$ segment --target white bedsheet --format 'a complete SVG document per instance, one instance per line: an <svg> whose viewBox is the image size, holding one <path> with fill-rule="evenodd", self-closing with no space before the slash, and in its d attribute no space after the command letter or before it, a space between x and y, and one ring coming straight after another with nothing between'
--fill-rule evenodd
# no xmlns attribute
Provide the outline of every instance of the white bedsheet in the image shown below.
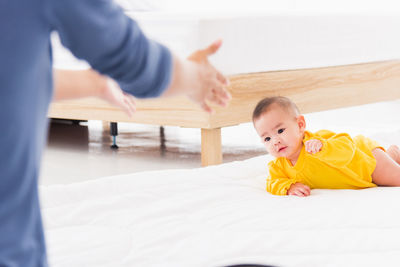
<svg viewBox="0 0 400 267"><path fill-rule="evenodd" d="M185 170L156 171L103 178L82 183L41 187L42 208L48 244L50 265L54 267L77 267L162 266L199 266L218 266L246 262L306 267L319 266L400 266L400 188L374 188L362 190L312 190L311 197L301 198L290 196L272 196L265 191L266 164L271 158L267 155L248 160L199 169ZM400 145L400 129L390 133L370 136L381 142Z"/></svg>
<svg viewBox="0 0 400 267"><path fill-rule="evenodd" d="M186 57L192 52L209 44L218 39L223 39L223 46L218 53L210 58L211 62L225 74L234 74L321 67L353 64L396 59L400 59L400 36L398 32L400 25L400 15L394 15L346 13L342 12L328 13L323 10L318 12L268 12L264 11L256 14L232 12L216 13L132 12L127 13L137 20L148 36L165 44L182 57ZM70 53L62 48L55 36L53 39L55 67L60 68L73 69L88 68L85 62L74 59Z"/></svg>

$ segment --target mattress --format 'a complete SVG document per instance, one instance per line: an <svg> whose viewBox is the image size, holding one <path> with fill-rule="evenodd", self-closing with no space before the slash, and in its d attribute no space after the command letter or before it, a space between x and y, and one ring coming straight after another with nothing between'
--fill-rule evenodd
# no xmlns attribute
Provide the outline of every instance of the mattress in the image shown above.
<svg viewBox="0 0 400 267"><path fill-rule="evenodd" d="M400 260L400 216L396 203L400 203L400 187L381 187L358 190L312 190L311 196L304 198L292 196L272 196L264 190L268 162L272 158L266 155L246 160L198 169L155 171L101 178L77 184L44 186L40 187L42 210L47 240L50 265L55 267L86 266L118 267L129 266L213 267L244 263L273 264L277 266L323 267L328 266L398 266ZM381 142L400 145L400 128L391 132L369 136Z"/></svg>
<svg viewBox="0 0 400 267"><path fill-rule="evenodd" d="M322 67L353 64L396 59L400 58L400 37L397 32L400 27L400 16L391 14L344 13L308 12L276 12L240 13L236 12L216 13L203 12L199 13L179 13L168 11L144 12L135 12L127 11L128 15L136 19L149 37L165 44L181 57L186 57L192 52L209 44L216 39L223 39L223 45L219 52L211 57L211 62L225 74L230 75L235 74ZM61 47L55 35L53 39L54 61L57 68L79 69L89 67L85 62L74 59L70 53Z"/></svg>

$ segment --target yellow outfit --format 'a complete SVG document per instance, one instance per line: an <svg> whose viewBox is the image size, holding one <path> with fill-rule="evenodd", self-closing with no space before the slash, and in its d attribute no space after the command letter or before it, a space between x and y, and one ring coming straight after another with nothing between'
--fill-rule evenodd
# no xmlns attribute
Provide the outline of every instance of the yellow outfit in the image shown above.
<svg viewBox="0 0 400 267"><path fill-rule="evenodd" d="M309 186L312 189L357 189L377 186L372 181L371 175L376 167L376 161L372 154L373 148L381 148L378 143L370 139L360 135L352 139L348 134L344 133L336 134L330 131L322 130L315 133L306 131L301 152L294 167L289 160L283 157L277 158L269 163L269 176L267 180L267 191L276 195L286 195L288 190L292 184L299 182ZM323 143L321 151L314 154L311 154L305 151L304 143L311 139L318 139Z"/></svg>

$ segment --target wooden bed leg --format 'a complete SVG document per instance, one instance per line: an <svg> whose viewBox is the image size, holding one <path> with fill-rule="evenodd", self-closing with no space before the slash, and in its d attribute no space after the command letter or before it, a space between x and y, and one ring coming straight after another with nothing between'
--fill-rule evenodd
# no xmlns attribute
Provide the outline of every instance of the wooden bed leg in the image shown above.
<svg viewBox="0 0 400 267"><path fill-rule="evenodd" d="M207 129L201 128L201 156L202 166L216 165L222 163L222 157L221 134L221 128Z"/></svg>

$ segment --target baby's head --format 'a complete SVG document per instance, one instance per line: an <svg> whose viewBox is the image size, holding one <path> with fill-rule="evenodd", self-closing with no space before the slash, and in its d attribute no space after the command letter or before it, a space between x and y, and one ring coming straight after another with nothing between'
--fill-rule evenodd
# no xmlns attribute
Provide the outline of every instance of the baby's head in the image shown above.
<svg viewBox="0 0 400 267"><path fill-rule="evenodd" d="M296 105L289 99L285 97L278 96L276 97L269 97L265 98L259 102L253 112L253 123L256 130L268 152L275 157L284 157L296 161L300 153L302 146L302 142L306 125L304 117L300 113Z"/></svg>

